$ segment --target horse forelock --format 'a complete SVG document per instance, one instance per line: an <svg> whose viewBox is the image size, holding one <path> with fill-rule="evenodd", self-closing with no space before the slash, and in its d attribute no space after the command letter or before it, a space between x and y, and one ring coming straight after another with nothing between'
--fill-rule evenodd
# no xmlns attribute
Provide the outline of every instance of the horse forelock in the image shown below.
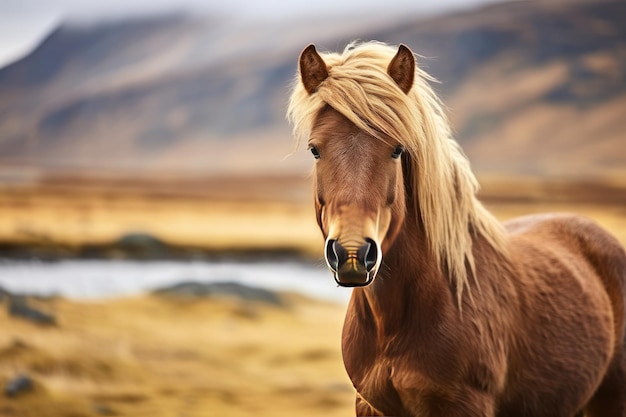
<svg viewBox="0 0 626 417"><path fill-rule="evenodd" d="M429 83L435 79L417 67L414 85L406 95L387 74L387 68L398 48L375 42L348 45L342 54L331 53L321 54L330 74L320 85L316 93L308 95L299 79L295 85L289 104L288 117L292 124L297 143L307 139L320 112L327 104L340 113L362 130L379 139L392 138L407 149L413 168L412 188L418 205L414 211L421 216L428 242L437 261L455 282L459 303L468 279L467 265L474 272L474 258L472 252L472 233L479 233L499 252L504 253L504 233L501 225L477 200L478 183L463 152L453 137L441 102Z"/></svg>

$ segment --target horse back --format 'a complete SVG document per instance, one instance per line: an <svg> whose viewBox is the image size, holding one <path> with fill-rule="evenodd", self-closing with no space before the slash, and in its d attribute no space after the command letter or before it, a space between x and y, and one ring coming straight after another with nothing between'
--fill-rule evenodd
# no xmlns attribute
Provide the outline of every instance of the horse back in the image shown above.
<svg viewBox="0 0 626 417"><path fill-rule="evenodd" d="M558 256L565 265L574 270L590 269L594 274L586 274L587 279L591 276L599 281L610 301L613 315L615 329L614 333L616 344L624 345L624 327L626 323L626 253L623 247L615 237L590 219L581 216L570 214L541 214L521 217L508 221L505 226L513 238L525 240L527 244L534 245L539 252L547 250Z"/></svg>
<svg viewBox="0 0 626 417"><path fill-rule="evenodd" d="M517 307L517 323L510 357L506 399L500 408L508 410L503 415L525 415L511 411L523 404L528 415L535 415L531 410L550 408L547 398L560 398L561 402L545 415L557 415L565 409L582 409L581 399L589 399L601 382L610 364L625 357L626 253L616 238L592 221L580 216L564 214L526 216L509 221L504 225L510 234L509 248L515 287L519 296ZM564 386L563 379L573 382ZM548 368L551 372L539 372Z"/></svg>

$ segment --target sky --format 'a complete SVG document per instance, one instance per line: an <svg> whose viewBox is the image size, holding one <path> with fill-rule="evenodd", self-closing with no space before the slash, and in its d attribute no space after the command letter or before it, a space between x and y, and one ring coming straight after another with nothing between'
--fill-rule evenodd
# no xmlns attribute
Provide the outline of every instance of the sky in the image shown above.
<svg viewBox="0 0 626 417"><path fill-rule="evenodd" d="M420 13L436 13L449 10L470 7L496 0L428 0L424 1L408 0L318 0L306 2L295 0L111 0L0 0L0 68L30 52L46 34L63 21L90 21L180 11L201 14L217 13L243 19L266 20L300 16L313 15L360 13L381 13L400 14L409 12Z"/></svg>

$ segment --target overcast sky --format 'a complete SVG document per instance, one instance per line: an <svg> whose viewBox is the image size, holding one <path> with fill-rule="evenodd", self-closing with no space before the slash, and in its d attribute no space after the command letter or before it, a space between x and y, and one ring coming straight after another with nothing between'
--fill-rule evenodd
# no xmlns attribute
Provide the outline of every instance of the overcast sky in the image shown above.
<svg viewBox="0 0 626 417"><path fill-rule="evenodd" d="M88 0L0 0L0 67L20 57L31 50L41 39L44 35L63 20L96 20L121 16L133 16L183 10L194 13L220 13L247 19L277 19L311 13L318 15L329 14L333 15L357 12L377 13L388 12L395 13L439 12L459 8L465 8L495 0L343 0L288 1L280 0Z"/></svg>

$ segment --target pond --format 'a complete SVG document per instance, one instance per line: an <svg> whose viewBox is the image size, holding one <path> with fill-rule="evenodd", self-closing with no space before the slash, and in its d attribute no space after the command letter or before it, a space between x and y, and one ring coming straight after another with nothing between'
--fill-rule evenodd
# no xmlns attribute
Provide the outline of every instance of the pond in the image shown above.
<svg viewBox="0 0 626 417"><path fill-rule="evenodd" d="M317 299L339 302L347 302L351 293L350 289L338 287L335 283L331 274L322 262L316 264L296 261L262 261L248 262L226 261L139 261L117 260L64 260L52 262L24 261L0 261L0 287L12 292L36 295L56 295L76 299L97 299L136 295L158 288L184 282L210 283L215 282L233 282L271 290L296 292Z"/></svg>

